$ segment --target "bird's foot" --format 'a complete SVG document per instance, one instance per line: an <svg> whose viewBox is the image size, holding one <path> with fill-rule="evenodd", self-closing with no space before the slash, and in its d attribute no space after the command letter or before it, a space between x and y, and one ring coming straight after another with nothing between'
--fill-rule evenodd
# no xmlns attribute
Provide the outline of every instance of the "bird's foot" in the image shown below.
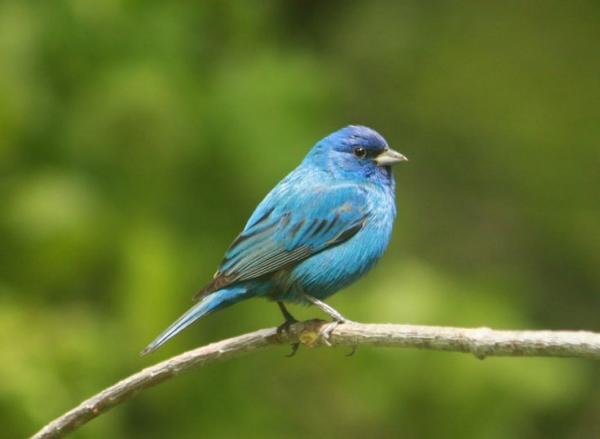
<svg viewBox="0 0 600 439"><path fill-rule="evenodd" d="M292 320L287 320L283 323L277 327L276 331L278 336L284 336L287 332L288 334L292 325L298 322L298 321L294 319ZM292 350L286 357L290 358L295 356L300 346L300 342L296 342L291 344Z"/></svg>
<svg viewBox="0 0 600 439"><path fill-rule="evenodd" d="M277 303L280 309L285 320L282 324L277 327L277 335L283 335L284 333L288 333L292 325L299 321L288 311L283 303L278 301Z"/></svg>
<svg viewBox="0 0 600 439"><path fill-rule="evenodd" d="M291 348L292 348L291 352L289 354L285 355L285 357L290 358L294 357L297 353L299 349L300 345L299 341L295 343L291 344Z"/></svg>
<svg viewBox="0 0 600 439"><path fill-rule="evenodd" d="M276 331L279 337L289 332L291 325L292 325L298 322L285 307L282 302L277 302L280 309L285 319L284 323L278 326ZM296 342L291 344L292 350L286 357L290 358L295 356L300 346L300 342Z"/></svg>
<svg viewBox="0 0 600 439"><path fill-rule="evenodd" d="M312 296L305 294L304 298L309 302L316 306L331 317L333 321L322 326L319 332L319 336L324 344L329 347L332 346L330 340L332 332L341 324L348 322L350 322L350 320L346 318L338 311L329 305ZM353 346L352 350L348 356L353 356L356 352L357 346Z"/></svg>
<svg viewBox="0 0 600 439"><path fill-rule="evenodd" d="M331 340L331 336L333 332L339 325L350 322L351 321L347 320L339 321L335 320L322 326L319 332L319 336L324 344L329 347L333 346L332 345ZM346 355L347 357L351 357L355 355L357 350L357 345L353 345L351 352Z"/></svg>
<svg viewBox="0 0 600 439"><path fill-rule="evenodd" d="M279 336L281 336L285 334L290 332L290 329L292 325L298 322L296 319L292 319L294 320L287 320L285 321L280 325L276 328L276 331Z"/></svg>
<svg viewBox="0 0 600 439"><path fill-rule="evenodd" d="M323 342L326 346L331 347L332 345L330 341L332 332L343 322L337 321L335 320L322 326L319 332L319 336Z"/></svg>

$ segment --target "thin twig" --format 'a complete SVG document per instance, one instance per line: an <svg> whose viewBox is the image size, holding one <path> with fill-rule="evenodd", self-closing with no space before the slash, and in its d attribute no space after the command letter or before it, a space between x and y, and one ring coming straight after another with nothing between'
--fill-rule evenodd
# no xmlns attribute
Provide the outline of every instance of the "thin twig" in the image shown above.
<svg viewBox="0 0 600 439"><path fill-rule="evenodd" d="M334 346L353 346L362 345L427 349L470 353L481 359L490 356L520 356L575 357L600 360L600 334L580 331L508 331L479 328L474 329L390 324L367 324L348 322L335 327L327 342ZM179 355L145 369L107 388L50 423L32 437L36 439L61 438L112 408L128 400L138 393L191 369L230 359L274 345L298 342L310 347L326 344L319 333L326 323L318 319L293 324L286 333L278 333L275 328L261 330L217 342Z"/></svg>

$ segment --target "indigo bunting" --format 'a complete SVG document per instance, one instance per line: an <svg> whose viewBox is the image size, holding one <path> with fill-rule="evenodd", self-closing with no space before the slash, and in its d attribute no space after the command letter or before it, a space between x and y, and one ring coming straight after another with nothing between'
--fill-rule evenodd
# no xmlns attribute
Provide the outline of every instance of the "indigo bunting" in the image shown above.
<svg viewBox="0 0 600 439"><path fill-rule="evenodd" d="M284 302L316 305L336 322L344 323L344 316L322 301L355 281L372 268L388 246L396 213L395 198L395 183L390 166L408 159L401 154L389 148L384 138L374 130L363 126L348 126L333 133L316 143L299 166L272 189L251 216L242 232L231 244L212 281L195 295L196 303L148 346L142 354L153 351L184 329L205 315L250 298L263 297L277 302L287 323L296 321L285 307Z"/></svg>

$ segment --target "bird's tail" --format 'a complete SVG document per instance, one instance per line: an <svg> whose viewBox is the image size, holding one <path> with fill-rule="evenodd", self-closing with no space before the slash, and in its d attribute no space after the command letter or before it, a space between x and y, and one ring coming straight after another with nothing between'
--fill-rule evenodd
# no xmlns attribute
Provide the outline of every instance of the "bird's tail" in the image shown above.
<svg viewBox="0 0 600 439"><path fill-rule="evenodd" d="M197 320L215 311L226 307L238 302L243 299L248 298L248 289L240 286L220 290L205 297L187 311L146 347L140 354L145 355L157 349L166 342L193 323Z"/></svg>

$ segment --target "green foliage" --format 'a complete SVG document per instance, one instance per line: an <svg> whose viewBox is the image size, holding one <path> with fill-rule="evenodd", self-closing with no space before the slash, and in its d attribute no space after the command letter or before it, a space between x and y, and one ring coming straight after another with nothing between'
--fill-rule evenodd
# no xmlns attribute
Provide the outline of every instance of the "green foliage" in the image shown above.
<svg viewBox="0 0 600 439"><path fill-rule="evenodd" d="M0 3L0 294L0 421L5 437L24 437L79 401L120 378L169 355L228 336L281 322L276 306L260 301L245 303L205 319L150 358L138 358L138 351L190 304L189 297L209 279L226 248L262 196L298 162L317 139L347 123L372 125L412 161L397 168L399 213L394 240L383 262L369 277L332 299L332 304L354 320L519 328L575 328L600 330L600 242L598 84L599 7L594 1L502 2L206 2L76 1L30 2L7 0ZM73 436L82 438L309 437L501 438L597 437L600 408L598 365L576 360L530 359L490 359L483 362L458 354L362 348L351 360L340 350L303 350L291 361L283 348L210 368L164 384L91 423ZM315 317L313 309L292 309L301 317Z"/></svg>

